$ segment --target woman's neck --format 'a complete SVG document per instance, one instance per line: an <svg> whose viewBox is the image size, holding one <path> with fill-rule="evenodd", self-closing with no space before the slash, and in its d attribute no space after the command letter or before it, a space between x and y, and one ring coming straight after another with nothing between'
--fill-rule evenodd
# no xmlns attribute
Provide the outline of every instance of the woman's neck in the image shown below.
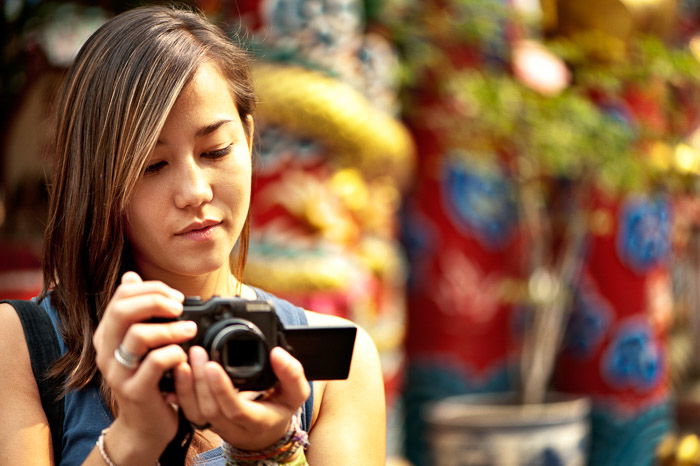
<svg viewBox="0 0 700 466"><path fill-rule="evenodd" d="M214 295L228 297L246 295L250 292L244 289L243 285L228 269L222 269L211 273L199 276L173 276L162 279L165 283L181 292L186 296L198 296L202 299L207 299Z"/></svg>

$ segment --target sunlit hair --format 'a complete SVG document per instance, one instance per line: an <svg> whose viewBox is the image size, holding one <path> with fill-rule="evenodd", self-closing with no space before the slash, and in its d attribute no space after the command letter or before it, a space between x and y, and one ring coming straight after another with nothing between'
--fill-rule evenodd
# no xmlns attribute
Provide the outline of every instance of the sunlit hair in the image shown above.
<svg viewBox="0 0 700 466"><path fill-rule="evenodd" d="M110 20L92 35L81 49L67 76L59 95L52 154L55 167L50 189L50 203L44 254L44 295L50 294L61 320L61 330L68 352L54 365L53 374L66 376L65 390L78 389L98 380L92 339L96 326L123 273L133 267L126 235L126 208L137 181L144 170L148 155L154 147L166 119L178 96L201 64L208 61L214 62L227 80L248 136L252 137L247 116L253 113L255 101L250 81L247 56L217 28L197 13L165 7L142 7L124 13ZM230 265L234 274L241 279L246 257L249 219L246 221ZM103 387L110 402L110 392Z"/></svg>

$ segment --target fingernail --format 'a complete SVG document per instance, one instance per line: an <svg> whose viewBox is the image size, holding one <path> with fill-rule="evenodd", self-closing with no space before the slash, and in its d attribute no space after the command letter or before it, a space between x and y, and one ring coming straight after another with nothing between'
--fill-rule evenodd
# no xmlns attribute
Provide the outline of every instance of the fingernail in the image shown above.
<svg viewBox="0 0 700 466"><path fill-rule="evenodd" d="M184 383L187 379L187 377L186 373L182 370L176 370L175 372L175 376L176 382L180 383Z"/></svg>
<svg viewBox="0 0 700 466"><path fill-rule="evenodd" d="M208 360L208 356L205 350L201 347L193 346L190 350L189 358L191 365L195 365L199 366L205 364Z"/></svg>
<svg viewBox="0 0 700 466"><path fill-rule="evenodd" d="M175 311L182 311L183 309L183 303L178 301L170 300L168 300L168 305Z"/></svg>
<svg viewBox="0 0 700 466"><path fill-rule="evenodd" d="M191 321L183 321L179 322L179 328L181 332L188 335L195 334L197 330L197 326L195 322Z"/></svg>
<svg viewBox="0 0 700 466"><path fill-rule="evenodd" d="M169 291L172 298L177 301L181 303L183 302L185 297L183 293L182 293L178 290L171 288Z"/></svg>

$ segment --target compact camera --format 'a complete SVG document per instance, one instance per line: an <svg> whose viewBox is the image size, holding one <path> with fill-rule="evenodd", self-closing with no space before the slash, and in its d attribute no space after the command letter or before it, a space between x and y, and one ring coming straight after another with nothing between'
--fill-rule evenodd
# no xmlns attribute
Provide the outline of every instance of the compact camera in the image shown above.
<svg viewBox="0 0 700 466"><path fill-rule="evenodd" d="M196 297L187 297L184 302L184 311L176 320L193 320L198 329L194 338L180 345L186 350L195 345L201 346L208 352L210 360L218 362L224 369L238 390L264 390L274 386L277 380L269 360L269 353L274 346L281 346L302 363L307 380L330 380L347 379L356 335L356 328L352 326L284 326L279 319L271 302L260 300L248 300L240 298L224 298L216 296L204 301ZM174 392L174 382L172 372L168 371L160 382L161 391ZM151 322L165 322L170 319L152 319Z"/></svg>

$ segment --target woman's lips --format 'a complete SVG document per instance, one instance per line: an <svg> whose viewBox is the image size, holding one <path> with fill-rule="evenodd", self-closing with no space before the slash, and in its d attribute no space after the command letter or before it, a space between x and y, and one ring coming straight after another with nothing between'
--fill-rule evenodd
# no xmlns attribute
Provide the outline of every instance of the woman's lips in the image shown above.
<svg viewBox="0 0 700 466"><path fill-rule="evenodd" d="M176 236L186 239L194 241L206 241L212 239L213 236L216 230L223 222L220 222L212 224L197 228L197 227L189 229L181 233L176 234Z"/></svg>

